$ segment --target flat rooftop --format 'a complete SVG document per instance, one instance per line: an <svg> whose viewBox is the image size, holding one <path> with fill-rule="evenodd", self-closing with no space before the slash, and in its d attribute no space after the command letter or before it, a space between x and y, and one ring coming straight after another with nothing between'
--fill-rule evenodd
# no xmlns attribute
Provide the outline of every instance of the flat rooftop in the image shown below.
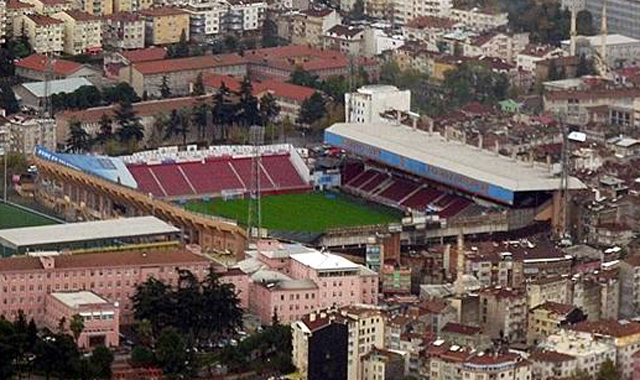
<svg viewBox="0 0 640 380"><path fill-rule="evenodd" d="M337 255L329 253L317 251L312 252L296 254L291 255L291 259L295 260L306 266L319 271L355 270L360 268L359 264L354 263L349 260Z"/></svg>
<svg viewBox="0 0 640 380"><path fill-rule="evenodd" d="M333 144L339 139L345 138L372 148L353 146L355 154L363 153L370 158L383 162L391 160L398 161L396 166L407 171L423 171L435 177L451 178L451 174L458 174L467 178L456 178L454 182L465 181L469 179L500 187L513 192L536 191L548 191L560 188L560 177L553 175L549 169L541 165L533 165L504 156L457 141L447 140L439 134L415 129L407 126L381 123L370 124L360 123L337 123L326 130L325 139L328 143ZM585 189L585 185L576 178L570 177L569 184L570 189ZM414 163L397 160L381 150L418 162L417 167ZM350 141L340 141L340 147L349 150ZM360 148L365 152L357 152ZM449 173L442 173L443 169Z"/></svg>
<svg viewBox="0 0 640 380"><path fill-rule="evenodd" d="M21 247L38 246L108 239L113 239L179 233L179 229L153 216L136 217L116 219L45 226L19 228L0 230L0 245L15 249Z"/></svg>
<svg viewBox="0 0 640 380"><path fill-rule="evenodd" d="M67 306L72 308L76 308L82 305L93 304L105 304L109 303L109 302L96 294L92 292L88 291L80 291L76 292L57 292L51 293L51 296L55 298Z"/></svg>

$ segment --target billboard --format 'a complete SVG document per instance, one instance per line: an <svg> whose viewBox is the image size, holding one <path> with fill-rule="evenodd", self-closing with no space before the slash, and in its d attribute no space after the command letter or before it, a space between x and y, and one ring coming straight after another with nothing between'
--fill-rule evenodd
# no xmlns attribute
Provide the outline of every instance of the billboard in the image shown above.
<svg viewBox="0 0 640 380"><path fill-rule="evenodd" d="M391 152L338 135L325 130L325 143L334 146L339 147L354 154L365 157L408 172L472 193L501 202L509 204L513 204L514 198L514 193L504 188L468 177L458 173L454 172L422 162Z"/></svg>

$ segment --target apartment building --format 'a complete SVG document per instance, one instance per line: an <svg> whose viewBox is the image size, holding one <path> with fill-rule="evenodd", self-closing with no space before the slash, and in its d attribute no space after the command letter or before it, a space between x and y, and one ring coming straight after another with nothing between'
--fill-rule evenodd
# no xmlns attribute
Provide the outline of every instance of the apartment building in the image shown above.
<svg viewBox="0 0 640 380"><path fill-rule="evenodd" d="M362 375L361 380L389 380L400 379L404 377L408 370L407 361L407 352L395 351L375 348L361 358Z"/></svg>
<svg viewBox="0 0 640 380"><path fill-rule="evenodd" d="M4 44L7 32L7 15L6 2L3 0L1 1L0 2L0 44Z"/></svg>
<svg viewBox="0 0 640 380"><path fill-rule="evenodd" d="M442 34L455 31L461 28L462 24L455 21L449 18L430 16L419 16L408 21L402 28L403 34L406 39L410 41L415 41L425 45L429 50L436 51L438 50L437 42Z"/></svg>
<svg viewBox="0 0 640 380"><path fill-rule="evenodd" d="M620 317L625 318L634 318L640 316L640 255L633 255L626 258L620 262L620 292L626 296L620 298Z"/></svg>
<svg viewBox="0 0 640 380"><path fill-rule="evenodd" d="M188 40L190 35L189 28L190 22L189 13L179 8L166 7L154 8L144 10L141 12L146 21L145 26L145 39L147 45L162 45L175 43L179 42L182 35Z"/></svg>
<svg viewBox="0 0 640 380"><path fill-rule="evenodd" d="M14 24L14 35L19 36L24 35L29 41L36 54L49 54L58 55L63 52L64 40L64 22L48 16L32 14L21 16Z"/></svg>
<svg viewBox="0 0 640 380"><path fill-rule="evenodd" d="M402 91L394 86L386 85L367 85L360 88L355 92L345 94L345 119L349 122L364 123L381 122L386 120L382 118L381 114L390 110L396 110L406 112L410 112L411 100L411 93L407 90Z"/></svg>
<svg viewBox="0 0 640 380"><path fill-rule="evenodd" d="M508 24L508 13L504 12L499 12L487 9L482 9L474 7L475 8L452 8L451 10L450 17L454 20L463 24L467 28L477 33L482 33L504 26Z"/></svg>
<svg viewBox="0 0 640 380"><path fill-rule="evenodd" d="M479 295L479 307L480 325L485 332L493 339L505 338L511 343L520 342L524 342L526 338L527 306L526 297L523 291L514 289L497 286L480 290Z"/></svg>
<svg viewBox="0 0 640 380"><path fill-rule="evenodd" d="M137 12L151 8L154 4L153 0L112 0L113 4L112 8L114 13L125 12Z"/></svg>
<svg viewBox="0 0 640 380"><path fill-rule="evenodd" d="M0 118L0 133L9 137L8 151L23 154L30 154L38 145L55 151L56 145L56 130L55 121L51 119L40 118L29 115L19 114L15 114L4 118Z"/></svg>
<svg viewBox="0 0 640 380"><path fill-rule="evenodd" d="M34 5L24 2L17 0L10 0L5 2L5 15L4 34L6 38L11 38L14 34L14 23L16 19L20 20L19 19L23 16L35 13L34 12Z"/></svg>
<svg viewBox="0 0 640 380"><path fill-rule="evenodd" d="M529 33L503 33L489 32L470 39L469 43L464 45L463 50L465 56L475 57L482 56L497 58L502 59L511 64L515 64L519 53L524 50L529 43Z"/></svg>
<svg viewBox="0 0 640 380"><path fill-rule="evenodd" d="M383 313L379 308L369 305L354 305L344 307L321 310L311 313L292 323L293 343L293 356L294 364L301 373L304 379L316 379L320 380L333 379L363 379L363 358L374 350L384 348L385 323ZM343 344L344 336L340 333L344 328L334 328L340 341L333 346L327 341L323 342L316 336L317 326L325 326L329 324L340 324L346 327L347 343L345 348ZM316 357L322 360L322 356L314 355L315 351L324 349L330 351L329 357L334 357L335 362L322 368L322 361L315 361ZM341 369L336 376L320 377L323 375L327 376L326 371L335 366ZM342 362L346 355L346 377ZM318 347L313 347L314 343L319 343Z"/></svg>
<svg viewBox="0 0 640 380"><path fill-rule="evenodd" d="M186 7L181 8L190 14L190 24L189 28L190 32L190 40L195 41L205 41L218 35L221 31L221 20L222 16L226 10L226 6L223 2L215 0L207 0L198 2L193 1Z"/></svg>
<svg viewBox="0 0 640 380"><path fill-rule="evenodd" d="M546 45L546 46L534 44L529 44L518 54L516 59L517 67L523 70L531 72L535 72L537 63L542 61L565 56L566 54L562 49Z"/></svg>
<svg viewBox="0 0 640 380"><path fill-rule="evenodd" d="M623 320L618 321L612 320L602 320L598 321L588 321L582 322L570 327L571 331L586 339L595 339L607 344L614 349L617 364L623 379L630 379L634 369L634 360L633 355L640 350L640 322Z"/></svg>
<svg viewBox="0 0 640 380"><path fill-rule="evenodd" d="M616 364L616 350L614 346L608 343L603 342L593 336L589 335L580 334L570 330L562 329L556 334L549 336L541 343L539 347L544 350L553 351L576 358L576 367L586 372L590 376L595 378L603 362L608 359Z"/></svg>
<svg viewBox="0 0 640 380"><path fill-rule="evenodd" d="M393 17L394 23L400 25L405 25L412 19L423 16L446 17L450 16L453 6L453 2L450 0L429 0L421 1L399 0L394 0L393 5L394 14Z"/></svg>
<svg viewBox="0 0 640 380"><path fill-rule="evenodd" d="M311 9L299 12L293 16L292 35L291 42L295 45L308 45L320 48L323 46L323 36L333 27L340 24L341 18L338 12L332 9L323 9L321 10Z"/></svg>
<svg viewBox="0 0 640 380"><path fill-rule="evenodd" d="M166 250L153 249L145 250L134 249L104 253L90 253L78 255L64 254L56 254L33 256L17 256L0 259L0 272L4 278L3 287L0 293L0 302L4 305L3 314L9 318L14 318L20 310L24 312L27 319L34 318L37 324L42 325L46 317L45 310L47 295L53 292L62 292L91 291L110 302L117 302L120 306L121 323L132 322L132 304L131 297L135 292L136 286L151 277L168 282L176 282L178 277L177 269L188 269L201 279L208 273L210 262L205 258L182 249L172 249Z"/></svg>
<svg viewBox="0 0 640 380"><path fill-rule="evenodd" d="M324 48L326 49L339 51L348 56L358 56L361 52L363 47L364 33L364 29L351 26L348 27L338 24L328 30L322 37Z"/></svg>
<svg viewBox="0 0 640 380"><path fill-rule="evenodd" d="M580 309L573 305L569 304L565 304L548 301L529 310L529 314L527 330L527 343L530 345L535 345L545 339L546 336L556 334L560 328L564 327L586 320L586 316Z"/></svg>
<svg viewBox="0 0 640 380"><path fill-rule="evenodd" d="M102 37L103 45L112 49L121 50L141 49L145 47L145 19L139 13L129 12L118 12L104 17L102 24Z"/></svg>
<svg viewBox="0 0 640 380"><path fill-rule="evenodd" d="M531 378L531 363L526 360L518 354L493 351L478 351L474 349L454 344L439 338L426 348L423 375L431 380L462 380L471 379L475 380L490 379L502 379L527 380Z"/></svg>
<svg viewBox="0 0 640 380"><path fill-rule="evenodd" d="M344 317L330 311L312 313L291 324L292 334L292 361L300 375L302 380L342 380L348 378L348 359L349 329Z"/></svg>
<svg viewBox="0 0 640 380"><path fill-rule="evenodd" d="M64 12L56 13L52 17L64 22L64 42L63 49L65 54L73 55L86 54L93 55L102 52L102 22L100 18L86 12L78 10L69 10Z"/></svg>
<svg viewBox="0 0 640 380"><path fill-rule="evenodd" d="M114 6L113 0L82 0L82 5L81 9L90 14L96 16L104 16L109 15L113 13L113 4Z"/></svg>
<svg viewBox="0 0 640 380"><path fill-rule="evenodd" d="M576 357L554 351L545 350L547 351L537 351L530 354L528 359L532 364L532 378L535 380L541 380L553 378L571 378L576 372L578 368L578 361Z"/></svg>
<svg viewBox="0 0 640 380"><path fill-rule="evenodd" d="M571 288L571 284L568 278L557 276L550 276L552 277L541 278L530 281L526 283L526 289L528 309L532 309L539 305L548 302L554 302L563 304L570 303L572 298Z"/></svg>
<svg viewBox="0 0 640 380"><path fill-rule="evenodd" d="M477 351L482 351L490 347L492 344L490 337L484 333L480 327L461 324L453 322L449 322L440 330L440 336L447 342L464 347L474 347Z"/></svg>
<svg viewBox="0 0 640 380"><path fill-rule="evenodd" d="M264 21L266 16L267 5L266 1L260 0L226 0L227 7L223 14L221 24L222 30L227 33L241 33L261 30Z"/></svg>
<svg viewBox="0 0 640 380"><path fill-rule="evenodd" d="M74 7L73 2L65 0L25 0L25 2L33 5L35 13L41 15L45 15L49 16L54 14L60 12L72 9Z"/></svg>

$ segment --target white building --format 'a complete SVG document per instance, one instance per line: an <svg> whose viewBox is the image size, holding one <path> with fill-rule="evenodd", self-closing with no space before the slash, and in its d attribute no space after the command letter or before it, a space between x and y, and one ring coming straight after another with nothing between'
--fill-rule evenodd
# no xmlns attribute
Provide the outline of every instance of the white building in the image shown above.
<svg viewBox="0 0 640 380"><path fill-rule="evenodd" d="M458 8L452 8L450 16L455 21L463 23L466 27L475 32L482 33L508 24L508 14L505 12L494 12L477 8L466 9Z"/></svg>
<svg viewBox="0 0 640 380"><path fill-rule="evenodd" d="M414 18L422 16L449 17L454 3L450 0L423 0L419 1L407 0L394 0L393 6L394 14L394 22L400 25L404 25Z"/></svg>
<svg viewBox="0 0 640 380"><path fill-rule="evenodd" d="M345 94L345 115L347 122L358 123L371 123L385 121L379 114L387 111L394 110L409 112L411 103L411 92L408 90L401 91L397 87L388 85L368 85L360 88L355 92Z"/></svg>
<svg viewBox="0 0 640 380"><path fill-rule="evenodd" d="M608 359L616 363L616 349L614 345L604 343L592 336L588 335L587 336L571 331L562 329L558 334L548 336L546 340L539 346L544 349L575 357L577 361L577 367L587 372L590 376L595 377L604 361Z"/></svg>
<svg viewBox="0 0 640 380"><path fill-rule="evenodd" d="M566 56L567 54L564 50L550 46L546 46L533 44L529 44L525 49L518 54L516 59L517 67L525 71L534 72L536 68L536 63L544 60Z"/></svg>
<svg viewBox="0 0 640 380"><path fill-rule="evenodd" d="M9 152L14 152L22 154L29 154L33 152L36 146L41 146L54 151L56 147L56 127L55 120L51 119L36 118L29 115L16 114L5 118L0 118L0 135L6 136L2 139L8 139L9 143L8 148Z"/></svg>
<svg viewBox="0 0 640 380"><path fill-rule="evenodd" d="M371 57L379 55L386 51L395 50L405 45L405 37L402 35L395 35L391 34L386 30L374 24L365 28L364 34L362 54L366 56Z"/></svg>
<svg viewBox="0 0 640 380"><path fill-rule="evenodd" d="M188 6L183 8L186 11L190 14L190 40L201 41L219 34L221 25L221 16L225 11L225 5L223 2L215 0L209 0L197 1L195 0L190 2Z"/></svg>
<svg viewBox="0 0 640 380"><path fill-rule="evenodd" d="M636 66L640 60L640 40L622 35L618 34L610 34L605 36L606 50L606 62L609 67L614 68L632 66ZM595 54L601 54L602 42L602 35L596 35L594 36L581 36L577 37L576 46L576 54L591 57ZM568 53L570 50L570 40L565 40L561 42L562 48Z"/></svg>
<svg viewBox="0 0 640 380"><path fill-rule="evenodd" d="M228 7L225 13L232 15L241 15L240 24L242 31L247 31L260 30L263 24L267 7L267 3L262 0L227 0Z"/></svg>

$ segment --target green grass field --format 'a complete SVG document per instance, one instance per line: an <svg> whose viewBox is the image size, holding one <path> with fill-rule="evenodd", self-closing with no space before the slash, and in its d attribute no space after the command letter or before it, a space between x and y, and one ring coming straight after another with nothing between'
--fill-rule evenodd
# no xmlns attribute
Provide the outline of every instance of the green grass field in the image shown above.
<svg viewBox="0 0 640 380"><path fill-rule="evenodd" d="M313 193L309 194L294 194L272 195L262 196L262 224L264 228L274 230L319 233L332 228L389 223L399 221L402 214L396 210L382 206L364 202L364 201L341 194L329 193ZM216 199L209 201L195 201L186 203L185 208L193 211L220 216L238 221L242 224L246 224L248 212L248 199L228 200Z"/></svg>
<svg viewBox="0 0 640 380"><path fill-rule="evenodd" d="M16 228L23 227L56 224L56 222L50 219L41 216L34 213L28 212L5 203L0 203L0 229Z"/></svg>

